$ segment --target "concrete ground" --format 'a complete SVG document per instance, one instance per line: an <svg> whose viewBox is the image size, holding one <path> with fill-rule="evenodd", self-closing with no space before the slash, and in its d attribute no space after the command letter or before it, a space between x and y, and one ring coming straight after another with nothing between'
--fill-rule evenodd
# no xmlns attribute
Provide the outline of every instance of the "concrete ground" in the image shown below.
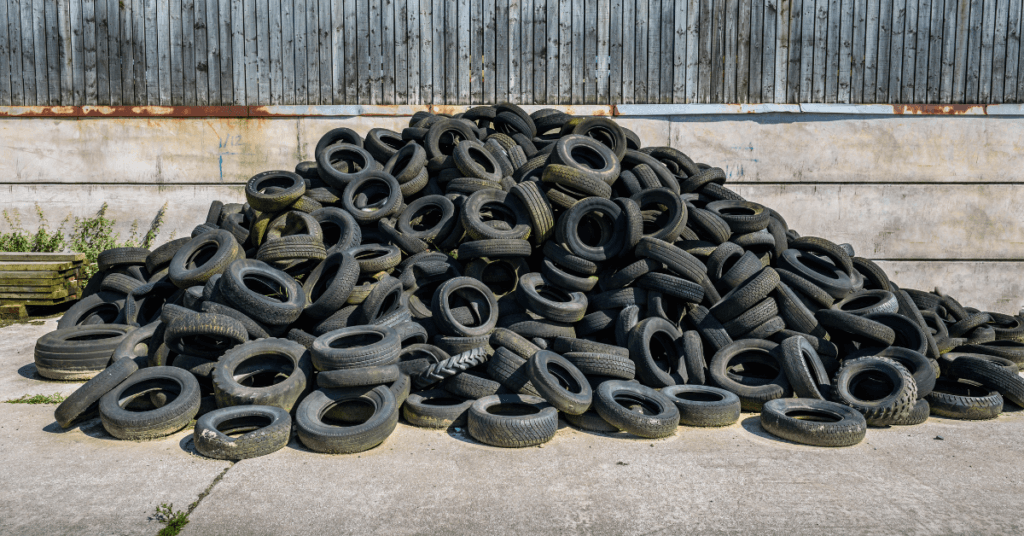
<svg viewBox="0 0 1024 536"><path fill-rule="evenodd" d="M674 437L655 441L583 432L563 426L553 441L540 448L509 450L483 446L461 433L428 431L403 424L378 448L356 455L327 456L307 451L297 440L271 456L233 463L207 459L195 454L189 429L157 441L138 443L113 440L95 419L63 433L53 421L53 405L0 404L0 534L156 534L162 527L152 516L157 505L171 502L178 511L198 500L183 535L285 534L668 534L673 533L852 534L1023 533L1024 522L1018 512L1024 496L1024 466L1018 463L1024 453L1024 411L1013 409L993 421L967 422L933 418L921 426L869 430L864 442L846 449L811 448L778 439L761 430L757 416L745 413L738 424L722 429L681 428ZM34 339L56 326L51 319L42 325L21 325L0 329L0 401L31 394L71 393L78 384L42 381L31 366Z"/></svg>

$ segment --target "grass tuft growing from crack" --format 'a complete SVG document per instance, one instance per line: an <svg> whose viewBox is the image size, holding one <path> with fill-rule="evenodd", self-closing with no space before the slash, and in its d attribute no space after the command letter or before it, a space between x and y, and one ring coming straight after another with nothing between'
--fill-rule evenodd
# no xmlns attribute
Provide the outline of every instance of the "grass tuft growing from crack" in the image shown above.
<svg viewBox="0 0 1024 536"><path fill-rule="evenodd" d="M181 531L189 522L187 512L173 510L173 504L163 503L157 507L153 518L165 526L158 532L158 536L177 536Z"/></svg>
<svg viewBox="0 0 1024 536"><path fill-rule="evenodd" d="M67 398L57 392L51 395L42 395L40 394L32 396L26 394L19 398L6 400L3 403L16 404L30 404L34 405L41 404L60 404Z"/></svg>

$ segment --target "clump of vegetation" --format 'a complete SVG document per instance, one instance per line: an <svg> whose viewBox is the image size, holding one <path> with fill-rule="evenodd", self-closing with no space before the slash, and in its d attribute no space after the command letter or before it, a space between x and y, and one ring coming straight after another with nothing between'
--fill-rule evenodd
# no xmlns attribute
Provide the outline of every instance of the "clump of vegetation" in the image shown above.
<svg viewBox="0 0 1024 536"><path fill-rule="evenodd" d="M34 405L41 404L60 404L67 398L57 392L51 395L40 395L42 394L31 396L26 394L19 398L6 400L5 403L16 404L30 404Z"/></svg>
<svg viewBox="0 0 1024 536"><path fill-rule="evenodd" d="M173 504L163 503L157 507L154 515L154 519L163 524L164 528L159 531L158 536L177 536L181 531L189 522L187 512L173 510Z"/></svg>
<svg viewBox="0 0 1024 536"><path fill-rule="evenodd" d="M5 210L1 213L12 231L0 234L0 252L56 252L71 251L85 254L86 262L80 279L83 286L98 269L96 262L99 254L104 250L119 247L137 247L150 248L154 245L165 215L167 204L165 203L150 223L146 233L140 236L138 220L133 221L126 240L121 243L120 234L113 231L116 221L107 217L108 204L104 202L94 217L82 218L75 217L72 224L72 218L69 214L54 231L50 231L41 207L37 204L35 208L41 223L39 228L34 234L25 230L22 224L20 215L16 210L9 212ZM65 228L70 224L71 229L65 235Z"/></svg>

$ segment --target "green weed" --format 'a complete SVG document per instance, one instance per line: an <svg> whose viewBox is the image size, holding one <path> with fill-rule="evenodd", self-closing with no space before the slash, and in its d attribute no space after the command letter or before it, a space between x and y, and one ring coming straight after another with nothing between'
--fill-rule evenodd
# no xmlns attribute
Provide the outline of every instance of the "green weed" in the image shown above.
<svg viewBox="0 0 1024 536"><path fill-rule="evenodd" d="M180 511L173 511L173 504L164 503L157 507L153 518L165 526L158 532L158 536L177 536L188 523L188 513Z"/></svg>
<svg viewBox="0 0 1024 536"><path fill-rule="evenodd" d="M26 394L19 398L6 400L5 403L16 404L30 404L34 405L41 404L60 404L67 398L57 392L51 395L37 395L31 396Z"/></svg>

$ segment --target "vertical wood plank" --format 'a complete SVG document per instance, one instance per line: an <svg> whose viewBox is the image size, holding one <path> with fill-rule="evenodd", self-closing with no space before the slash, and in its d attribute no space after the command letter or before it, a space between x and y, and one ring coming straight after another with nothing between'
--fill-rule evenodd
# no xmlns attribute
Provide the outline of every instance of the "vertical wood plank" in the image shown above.
<svg viewBox="0 0 1024 536"><path fill-rule="evenodd" d="M730 4L730 0L721 1L715 0L712 23L712 61L711 72L712 76L711 85L711 94L712 102L719 103L725 102L725 89L724 84L725 76L726 32L725 23L726 19L725 15L726 7Z"/></svg>
<svg viewBox="0 0 1024 536"><path fill-rule="evenodd" d="M409 74L408 65L408 57L409 53L408 34L406 23L408 16L407 11L408 5L407 0L395 0L395 53L394 68L395 100L396 104L409 104L408 89ZM336 57L337 49L335 46L335 57L333 64L337 65L342 62ZM338 9L335 5L332 9L332 15Z"/></svg>
<svg viewBox="0 0 1024 536"><path fill-rule="evenodd" d="M73 58L73 46L71 25L70 0L58 0L59 52L60 74L60 105L74 105L73 80L74 75ZM9 61L7 39L7 32L0 32L0 65L0 105L10 105L10 94ZM5 2L0 1L0 30L6 28L7 7ZM141 17L141 12L136 14ZM138 103L134 100L133 105Z"/></svg>
<svg viewBox="0 0 1024 536"><path fill-rule="evenodd" d="M547 47L548 39L548 0L533 0L534 7L533 14L534 25L533 30L533 78L532 82L534 103L543 104L547 103L548 81L547 75L548 71L548 51Z"/></svg>
<svg viewBox="0 0 1024 536"><path fill-rule="evenodd" d="M12 67L10 57L10 51L12 36L9 30L8 13L8 4L6 0L0 0L0 105L7 106L11 105L11 73Z"/></svg>
<svg viewBox="0 0 1024 536"><path fill-rule="evenodd" d="M868 0L866 10L865 46L864 51L864 81L862 97L859 102L871 103L875 102L876 85L878 70L878 66L880 3Z"/></svg>
<svg viewBox="0 0 1024 536"><path fill-rule="evenodd" d="M459 35L458 28L459 5L457 0L446 2L445 15L445 86L444 103L449 104L459 104L459 71L458 66L460 58L460 53L458 39Z"/></svg>
<svg viewBox="0 0 1024 536"><path fill-rule="evenodd" d="M109 32L107 14L107 5L105 0L93 0L96 33L96 37L97 99L99 104L107 105L111 103L110 91L109 64L110 57L109 50ZM26 52L35 45L26 43ZM26 99L30 96L26 79ZM30 64L26 64L26 75L27 69ZM30 5L27 0L25 6Z"/></svg>
<svg viewBox="0 0 1024 536"><path fill-rule="evenodd" d="M851 88L851 101L855 103L865 102L864 93L866 62L866 38L868 27L867 0L855 0L854 7L852 57ZM877 1L872 3L877 5Z"/></svg>
<svg viewBox="0 0 1024 536"><path fill-rule="evenodd" d="M195 0L194 21L194 63L196 71L196 104L202 106L209 106L208 54L207 47L208 43L207 34L207 0Z"/></svg>
<svg viewBox="0 0 1024 536"><path fill-rule="evenodd" d="M967 71L967 62L970 38L970 27L972 0L950 0L956 6L955 41L951 58L952 72L952 79L950 91L951 95L950 101L954 103L961 103L965 102Z"/></svg>
<svg viewBox="0 0 1024 536"><path fill-rule="evenodd" d="M648 44L649 0L636 0L635 26L634 65L633 82L634 86L633 95L634 103L648 103L648 74L647 63L649 42Z"/></svg>
<svg viewBox="0 0 1024 536"><path fill-rule="evenodd" d="M697 76L698 90L697 103L711 103L712 71L713 35L713 22L714 0L700 0L700 6L699 17L697 26L698 32L698 72Z"/></svg>
<svg viewBox="0 0 1024 536"><path fill-rule="evenodd" d="M261 76L270 80L269 104L278 105L283 103L284 90L283 39L283 25L281 15L281 0L268 0L268 19L267 30L269 45L269 72Z"/></svg>
<svg viewBox="0 0 1024 536"><path fill-rule="evenodd" d="M496 56L497 50L495 37L497 28L496 9L496 0L484 0L483 16L484 32L483 52L484 58L483 73L483 98L482 103L486 104L495 103L496 89ZM530 48L532 54L532 38Z"/></svg>
<svg viewBox="0 0 1024 536"><path fill-rule="evenodd" d="M817 15L815 0L803 0L801 42L802 47L801 58L801 66L800 93L799 102L812 102L814 99L813 95L814 73L816 69L815 30ZM821 3L825 0L817 0ZM822 44L821 50L825 49Z"/></svg>
<svg viewBox="0 0 1024 536"><path fill-rule="evenodd" d="M1011 5L1011 14L1017 13L1017 23L1011 23L1011 28L1015 27L1017 29L1013 38L1014 44L1018 49L1018 54L1008 58L1008 62L1017 62L1015 74L1015 78L1007 77L1007 93L1014 93L1013 99L1008 99L1008 102L1021 103L1024 99L1024 55L1021 36L1024 31L1024 5L1012 7L1019 2L1012 0Z"/></svg>
<svg viewBox="0 0 1024 536"><path fill-rule="evenodd" d="M928 89L928 79L929 61L931 53L930 47L932 12L932 0L920 0L918 7L917 42L917 49L915 63L913 102L918 103L925 103Z"/></svg>
<svg viewBox="0 0 1024 536"><path fill-rule="evenodd" d="M546 81L546 104L557 104L560 90L558 76L560 71L559 54L560 20L559 22L560 3L556 0L546 0L547 11L546 16L546 57L545 62L547 70Z"/></svg>
<svg viewBox="0 0 1024 536"><path fill-rule="evenodd" d="M944 0L930 0L931 6L929 29L928 54L928 65L926 69L925 96L922 102L931 103L938 103L941 83L944 22L943 18Z"/></svg>
<svg viewBox="0 0 1024 536"><path fill-rule="evenodd" d="M333 52L331 46L332 39L331 32L332 18L330 14L332 0L318 0L315 14L317 22L315 27L318 45L317 54L311 61L311 68L318 72L318 92L314 91L310 98L317 100L312 101L322 105L331 103L333 96L332 71Z"/></svg>
<svg viewBox="0 0 1024 536"><path fill-rule="evenodd" d="M737 91L739 79L739 44L739 0L727 0L726 7L726 58L724 74L725 78L725 102L733 103L740 102ZM747 18L750 12L746 12Z"/></svg>
<svg viewBox="0 0 1024 536"><path fill-rule="evenodd" d="M522 104L523 92L521 87L523 78L523 57L521 53L521 44L522 34L521 21L523 6L521 0L510 0L508 9L509 29L507 52L506 56L509 69L509 76L507 82L509 90L509 102Z"/></svg>
<svg viewBox="0 0 1024 536"><path fill-rule="evenodd" d="M966 18L962 18L963 10L963 5L968 3L964 0L945 0L942 54L942 62L939 98L939 102L953 103L958 101L954 100L955 84L955 71L962 71L962 66L958 66L956 62L960 53L959 47L963 47L966 36Z"/></svg>
<svg viewBox="0 0 1024 536"><path fill-rule="evenodd" d="M217 19L220 62L219 68L220 78L220 104L227 105L234 103L235 90L234 79L235 68L234 64L233 39L232 33L234 12L232 8L232 0L218 0L218 6L219 18Z"/></svg>
<svg viewBox="0 0 1024 536"><path fill-rule="evenodd" d="M584 0L572 0L572 35L571 40L572 58L571 91L570 102L574 104L584 103L584 82L586 74L583 63L585 54L584 21Z"/></svg>
<svg viewBox="0 0 1024 536"><path fill-rule="evenodd" d="M496 50L495 65L495 77L496 87L494 103L509 101L509 66L511 53L505 53L510 40L509 36L510 0L496 0L495 9L496 24L495 29Z"/></svg>
<svg viewBox="0 0 1024 536"><path fill-rule="evenodd" d="M635 33L636 23L635 0L623 0L622 25L621 81L619 88L621 95L621 102L629 104L635 102L635 60L636 42Z"/></svg>
<svg viewBox="0 0 1024 536"><path fill-rule="evenodd" d="M47 92L48 96L46 103L50 105L59 105L61 96L60 83L59 21L58 12L58 0L50 0L45 3L45 19L46 29L45 33L46 43ZM118 50L120 50L120 34L117 35Z"/></svg>
<svg viewBox="0 0 1024 536"><path fill-rule="evenodd" d="M1008 25L1006 58L1006 68L1004 88L1004 103L1014 103L1018 102L1017 86L1019 69L1018 64L1020 45L1021 23L1021 0L1010 0L1008 18ZM931 85L928 92L931 99Z"/></svg>
<svg viewBox="0 0 1024 536"><path fill-rule="evenodd" d="M474 104L481 104L483 91L483 24L482 12L483 4L482 0L470 0L470 67L471 71L470 88L470 101Z"/></svg>
<svg viewBox="0 0 1024 536"><path fill-rule="evenodd" d="M912 103L913 99L916 68L917 50L917 31L919 19L918 14L918 0L907 0L906 7L904 36L903 67L901 75L902 81L899 102Z"/></svg>
<svg viewBox="0 0 1024 536"><path fill-rule="evenodd" d="M611 0L609 8L609 61L608 96L610 104L618 104L622 102L624 34L623 29L623 6L624 0Z"/></svg>
<svg viewBox="0 0 1024 536"><path fill-rule="evenodd" d="M24 78L24 72L22 61L23 40L21 14L22 6L19 0L8 0L8 15L7 19L10 87L11 95L11 103L16 106L26 105L32 98L26 98ZM95 66L94 23L91 6L87 11L83 4L82 8L83 18L83 36L86 29L92 28L92 50L93 66ZM95 102L95 67L92 72L93 101ZM87 25L84 19L87 12L90 21ZM85 85L87 91L89 83Z"/></svg>
<svg viewBox="0 0 1024 536"><path fill-rule="evenodd" d="M687 13L685 26L686 40L686 80L685 103L694 103L698 101L699 71L699 39L700 35L699 20L701 13L700 0L686 0L686 7Z"/></svg>
<svg viewBox="0 0 1024 536"><path fill-rule="evenodd" d="M361 64L359 58L361 52L359 47L365 47L365 42L360 45L356 19L357 7L357 0L345 0L342 6L334 6L336 10L342 13L342 26L343 50L341 66L343 79L341 83L343 87L344 100L345 104L356 104L360 97ZM299 33L296 28L296 44L299 38ZM298 70L296 70L296 80L300 78ZM296 45L296 55L300 54ZM361 51L365 53L365 48Z"/></svg>
<svg viewBox="0 0 1024 536"><path fill-rule="evenodd" d="M331 82L332 90L331 101L335 104L348 104L346 92L347 88L347 76L352 70L349 66L354 64L348 64L348 51L346 46L345 23L345 1L338 0L330 6L331 15L330 24L332 59L331 64ZM283 47L282 54L284 60L283 71L285 96L283 100L288 100L290 91L293 91L294 81L289 81L289 77L294 75L294 66L290 66L290 58L294 55L289 51L293 46L294 36L288 32L289 25L286 11L282 11L283 28L282 43ZM286 10L290 0L284 0L283 4ZM293 72L288 72L290 67Z"/></svg>
<svg viewBox="0 0 1024 536"><path fill-rule="evenodd" d="M395 103L395 63L397 50L395 44L395 9L394 0L383 0L382 27L382 39L383 49L382 54L383 70L382 87L383 85L382 103L388 105Z"/></svg>
<svg viewBox="0 0 1024 536"><path fill-rule="evenodd" d="M472 73L470 61L470 40L471 30L470 5L469 0L458 0L458 21L457 25L458 35L458 62L457 66L458 72L458 104L470 104L470 89Z"/></svg>
<svg viewBox="0 0 1024 536"><path fill-rule="evenodd" d="M979 103L981 68L983 9L983 0L971 0L970 26L967 47L967 74L965 82L964 103Z"/></svg>
<svg viewBox="0 0 1024 536"><path fill-rule="evenodd" d="M688 57L687 44L688 38L687 25L689 17L689 1L676 3L673 21L673 45L672 50L673 60L672 73L673 71L671 103L686 103L687 61Z"/></svg>
<svg viewBox="0 0 1024 536"><path fill-rule="evenodd" d="M170 33L169 38L171 101L171 105L184 105L184 76L183 53L183 37L181 0L169 0L169 11Z"/></svg>
<svg viewBox="0 0 1024 536"><path fill-rule="evenodd" d="M585 77L584 90L584 102L588 104L597 104L597 80L596 76L597 42L598 21L597 0L585 0L584 5L585 25L584 23L585 33L584 70Z"/></svg>
<svg viewBox="0 0 1024 536"><path fill-rule="evenodd" d="M812 98L814 102L825 102L828 74L828 59L829 5L836 0L816 0L814 52Z"/></svg>
<svg viewBox="0 0 1024 536"><path fill-rule="evenodd" d="M183 103L187 106L196 106L196 80L197 74L195 62L195 0L182 0L181 8L182 20L182 56L183 92Z"/></svg>
<svg viewBox="0 0 1024 536"><path fill-rule="evenodd" d="M838 64L838 92L836 102L849 103L851 93L853 39L854 7L854 0L842 0L842 13L840 19L840 28Z"/></svg>
<svg viewBox="0 0 1024 536"><path fill-rule="evenodd" d="M765 43L775 43L772 51L767 47L762 56L762 102L769 102L782 103L786 102L788 86L788 71L790 35L790 21L792 4L791 0L774 0L765 2L764 14L765 36ZM775 54L770 57L769 52Z"/></svg>
<svg viewBox="0 0 1024 536"><path fill-rule="evenodd" d="M356 0L357 10L356 17L352 19L347 18L346 25L350 20L356 26L358 51L352 50L356 55L358 70L358 90L356 103L370 103L370 43L369 0Z"/></svg>
<svg viewBox="0 0 1024 536"><path fill-rule="evenodd" d="M94 105L98 104L98 88L96 23L95 8L95 0L84 0L83 5L83 23L85 70L85 104ZM26 99L28 94L27 85L19 88L19 90L24 89ZM15 77L12 70L12 91L14 88ZM164 91L161 92L161 102L164 102ZM15 56L12 46L12 61ZM161 84L161 90L165 87ZM167 96L169 103L169 92ZM24 100L22 103L28 104Z"/></svg>
<svg viewBox="0 0 1024 536"><path fill-rule="evenodd" d="M421 21L420 6L420 0L407 0L407 20L406 25L408 49L408 104L418 104L423 103L420 90L422 82L422 74L421 67L422 63L421 52L420 25Z"/></svg>
<svg viewBox="0 0 1024 536"><path fill-rule="evenodd" d="M141 0L144 12L144 22L143 33L145 45L143 49L145 77L145 99L141 99L144 104L151 105L159 104L159 50L157 30L158 18L157 12L158 6L158 0ZM74 25L75 3L80 0L72 0L72 20ZM84 87L77 78L75 82L76 89ZM82 66L80 62L76 68L81 72ZM81 99L75 102L83 102Z"/></svg>
<svg viewBox="0 0 1024 536"><path fill-rule="evenodd" d="M245 0L231 0L231 48L232 82L233 93L232 104L237 105L246 105L248 97L247 87L246 65L247 61L245 33L244 28L246 22L245 11Z"/></svg>
<svg viewBox="0 0 1024 536"><path fill-rule="evenodd" d="M648 24L647 28L648 34L647 52L648 82L647 89L648 93L646 103L660 103L660 75L661 53L660 39L661 27L661 0L648 0Z"/></svg>
<svg viewBox="0 0 1024 536"><path fill-rule="evenodd" d="M984 102L993 103L1003 103L1003 86L1005 74L1005 49L1008 12L1008 0L996 0L994 8L994 15L991 69L991 77L989 94ZM991 2L986 2L986 9L991 8Z"/></svg>
<svg viewBox="0 0 1024 536"><path fill-rule="evenodd" d="M419 0L419 11L418 18L420 25L420 41L421 45L420 62L420 89L419 102L424 104L432 102L433 94L434 75L433 60L434 54L432 0Z"/></svg>
<svg viewBox="0 0 1024 536"><path fill-rule="evenodd" d="M888 102L895 103L901 102L903 52L906 21L906 5L909 0L895 0L893 10L893 20L890 50Z"/></svg>
<svg viewBox="0 0 1024 536"><path fill-rule="evenodd" d="M307 42L308 38L306 27L307 0L293 0L293 18L292 22L295 48L293 59L295 81L294 85L295 97L295 104L308 104L308 100L307 51L309 47ZM352 23L353 29L357 19L353 16L346 19L346 24ZM348 1L345 5L354 9L356 1ZM360 71L354 62L352 66L353 71ZM356 51L352 50L353 58Z"/></svg>
<svg viewBox="0 0 1024 536"><path fill-rule="evenodd" d="M765 46L765 20L764 13L767 1L763 0L751 0L750 5L750 39L748 47L749 67L746 72L746 92L741 88L739 93L747 95L745 102L758 103L763 102L762 83L764 59L764 53L770 48L773 52L771 60L773 71L775 46L774 35L774 20L772 24L772 30L769 34L771 38L771 46Z"/></svg>
<svg viewBox="0 0 1024 536"><path fill-rule="evenodd" d="M597 13L596 17L598 26L597 31L597 44L596 55L601 58L605 59L604 69L610 69L610 52L611 8L609 0L597 0ZM595 80L596 90L596 103L601 104L609 104L609 91L608 87L609 73L607 72L598 73L596 63L594 63L593 68L595 73L595 77L600 77Z"/></svg>
<svg viewBox="0 0 1024 536"><path fill-rule="evenodd" d="M321 62L319 12L319 0L307 0L306 9L306 54L307 98L310 105L320 104L321 82L320 84ZM379 60L376 67L379 75L380 64ZM372 6L374 0L370 0ZM375 20L379 21L379 15ZM379 52L379 42L377 51Z"/></svg>
<svg viewBox="0 0 1024 536"><path fill-rule="evenodd" d="M982 36L979 81L979 89L977 102L984 103L990 102L993 64L993 51L995 27L996 0L984 0L983 5Z"/></svg>
<svg viewBox="0 0 1024 536"><path fill-rule="evenodd" d="M803 0L792 0L790 4L790 11L788 29L788 55L783 59L787 62L785 66L786 74L785 98L780 102L793 103L799 102L800 91L802 83L802 58L803 4Z"/></svg>
<svg viewBox="0 0 1024 536"><path fill-rule="evenodd" d="M740 0L738 13L737 42L736 48L737 54L736 102L746 103L750 102L751 90L750 86L751 76L751 48L752 26L755 15L761 12L760 2L755 10L750 0Z"/></svg>
<svg viewBox="0 0 1024 536"><path fill-rule="evenodd" d="M25 99L27 103L37 105L46 100L45 93L47 89L45 78L45 57L39 54L45 53L44 16L44 9L41 0L22 0L21 14L22 18L23 55L22 64L25 89ZM104 30L103 36L103 64L104 78L108 77L107 70L107 35ZM104 14L106 9L104 0L95 0L102 4L99 9ZM109 103L109 86L105 100ZM104 17L103 21L105 30L106 21ZM44 76L39 78L40 70Z"/></svg>
<svg viewBox="0 0 1024 536"><path fill-rule="evenodd" d="M243 7L243 19L245 81L245 101L247 105L260 105L259 78L259 50L257 38L257 3L261 0L244 0Z"/></svg>
<svg viewBox="0 0 1024 536"><path fill-rule="evenodd" d="M572 65L572 7L571 0L559 0L559 47L558 62L559 66L558 79L558 104L569 104L571 100L572 79L571 81Z"/></svg>
<svg viewBox="0 0 1024 536"><path fill-rule="evenodd" d="M677 0L661 0L661 24L659 52L660 78L659 103L673 103L673 77L674 61L673 57L675 33L675 17L679 6L685 6L684 2L677 2Z"/></svg>
<svg viewBox="0 0 1024 536"><path fill-rule="evenodd" d="M206 58L208 87L208 105L217 105L222 104L220 69L221 57L219 28L220 14L218 0L205 0L206 10L206 36L207 40L206 49L207 54Z"/></svg>
<svg viewBox="0 0 1024 536"><path fill-rule="evenodd" d="M875 95L873 102L880 103L889 102L889 79L890 73L889 62L891 55L893 12L894 0L887 0L880 3L879 18L877 61Z"/></svg>
<svg viewBox="0 0 1024 536"><path fill-rule="evenodd" d="M434 66L433 73L433 98L432 102L436 104L443 104L445 95L446 87L445 73L446 65L445 17L446 13L445 6L445 0L433 0L433 27L434 55L433 62ZM454 54L453 50L450 54Z"/></svg>
<svg viewBox="0 0 1024 536"><path fill-rule="evenodd" d="M534 76L534 24L533 20L535 9L533 0L519 0L519 41L520 59L518 67L519 74L517 86L520 102L531 104L535 103L533 82Z"/></svg>

